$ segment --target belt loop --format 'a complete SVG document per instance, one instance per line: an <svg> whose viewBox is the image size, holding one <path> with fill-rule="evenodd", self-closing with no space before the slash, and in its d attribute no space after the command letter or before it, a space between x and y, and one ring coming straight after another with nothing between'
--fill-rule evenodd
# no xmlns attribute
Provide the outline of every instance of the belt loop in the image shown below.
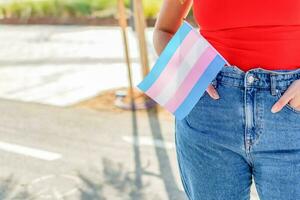
<svg viewBox="0 0 300 200"><path fill-rule="evenodd" d="M214 87L215 88L217 88L217 82L218 84L216 76L211 83Z"/></svg>
<svg viewBox="0 0 300 200"><path fill-rule="evenodd" d="M271 93L273 96L277 94L277 91L276 88L277 90L276 85L276 77L275 76L277 75L273 74L270 74L271 89Z"/></svg>

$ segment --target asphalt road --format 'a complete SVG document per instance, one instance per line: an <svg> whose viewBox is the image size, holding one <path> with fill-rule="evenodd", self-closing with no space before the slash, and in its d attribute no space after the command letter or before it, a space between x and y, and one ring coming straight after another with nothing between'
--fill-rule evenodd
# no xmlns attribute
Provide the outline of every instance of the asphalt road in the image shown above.
<svg viewBox="0 0 300 200"><path fill-rule="evenodd" d="M156 117L149 120L143 116L139 116L132 113L104 113L72 108L62 108L37 104L12 101L0 100L1 115L0 126L0 199L70 199L74 200L81 199L85 200L118 199L154 199L158 200L175 199L184 199L184 197L178 175L173 142L172 123L168 121L159 121Z"/></svg>
<svg viewBox="0 0 300 200"><path fill-rule="evenodd" d="M47 199L100 200L104 199L115 200L121 199L152 200L181 200L185 199L178 173L173 136L173 121L161 119L154 111L151 115L132 112L113 113L105 112L98 112L90 110L58 107L33 103L27 103L1 99L0 104L1 113L0 122L0 199Z"/></svg>

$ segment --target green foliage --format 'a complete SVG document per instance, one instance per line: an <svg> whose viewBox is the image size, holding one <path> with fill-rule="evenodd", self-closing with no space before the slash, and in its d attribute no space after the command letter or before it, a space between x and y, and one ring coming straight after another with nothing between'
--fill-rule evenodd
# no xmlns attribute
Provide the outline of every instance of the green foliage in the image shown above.
<svg viewBox="0 0 300 200"><path fill-rule="evenodd" d="M149 18L156 18L156 14L157 15L159 10L161 6L162 1L156 0L143 0L143 4L145 16L147 16Z"/></svg>
<svg viewBox="0 0 300 200"><path fill-rule="evenodd" d="M117 0L37 0L15 0L10 3L6 4L0 4L0 16L8 18L11 17L23 18L34 17L68 17L91 16L96 16L96 13L107 10L114 10L114 12L117 12ZM152 18L156 16L161 6L162 0L143 0L144 11L146 18ZM128 9L130 5L129 0L125 0L125 5Z"/></svg>

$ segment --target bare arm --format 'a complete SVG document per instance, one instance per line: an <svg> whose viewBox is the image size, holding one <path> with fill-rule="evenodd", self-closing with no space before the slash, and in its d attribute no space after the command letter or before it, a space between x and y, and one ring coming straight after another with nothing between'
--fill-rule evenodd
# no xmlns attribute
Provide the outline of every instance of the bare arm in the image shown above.
<svg viewBox="0 0 300 200"><path fill-rule="evenodd" d="M153 43L157 54L160 55L164 48L167 44L174 34L178 29L182 23L182 21L187 15L188 14L193 2L193 0L184 0L184 4L181 4L180 0L164 0L155 25L153 35ZM218 100L219 96L217 90L214 88L212 84L210 84L206 90L211 97Z"/></svg>
<svg viewBox="0 0 300 200"><path fill-rule="evenodd" d="M153 35L153 43L157 54L159 55L162 51L168 42L181 25L183 19L187 16L192 5L193 0L185 0L183 4L180 3L180 0L164 0L157 19L155 25Z"/></svg>

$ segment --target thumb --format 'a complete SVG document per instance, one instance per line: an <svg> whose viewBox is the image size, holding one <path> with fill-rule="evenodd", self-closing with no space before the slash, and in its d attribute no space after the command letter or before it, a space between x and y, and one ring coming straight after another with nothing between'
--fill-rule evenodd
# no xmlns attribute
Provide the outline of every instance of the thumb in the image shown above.
<svg viewBox="0 0 300 200"><path fill-rule="evenodd" d="M214 85L210 84L209 85L206 90L211 97L215 99L219 99L220 97L217 91L213 86Z"/></svg>

